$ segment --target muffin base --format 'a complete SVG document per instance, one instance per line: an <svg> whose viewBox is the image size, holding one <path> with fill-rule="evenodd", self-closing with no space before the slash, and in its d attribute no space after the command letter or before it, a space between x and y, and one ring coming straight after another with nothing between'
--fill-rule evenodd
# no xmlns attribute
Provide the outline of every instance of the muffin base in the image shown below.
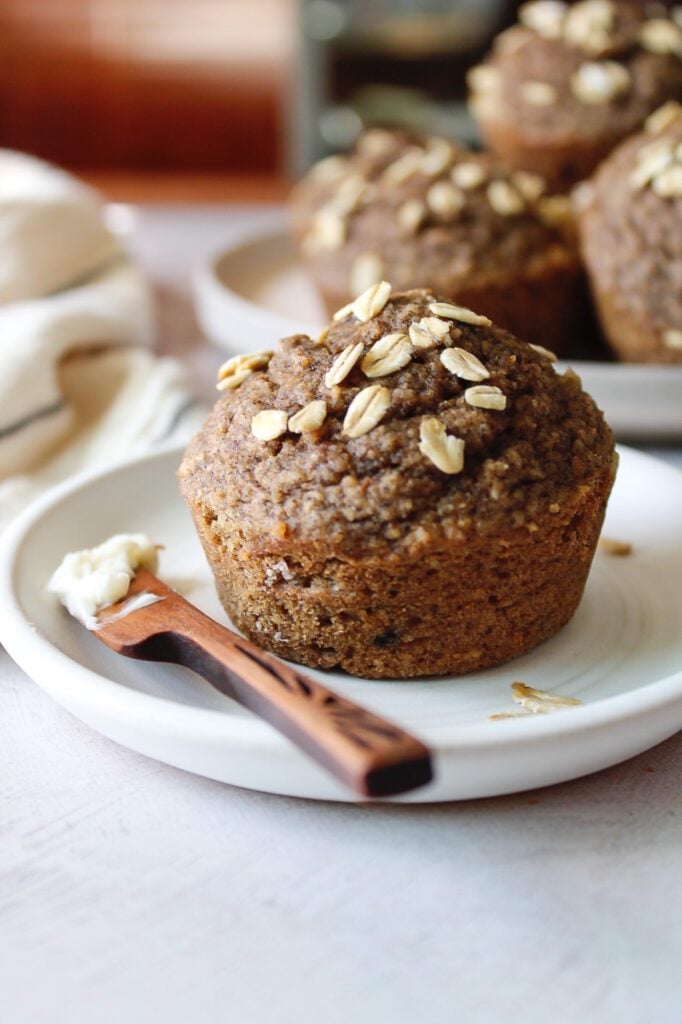
<svg viewBox="0 0 682 1024"><path fill-rule="evenodd" d="M522 170L537 174L545 179L551 194L568 192L574 185L588 177L618 142L618 138L610 138L597 143L581 144L575 138L561 142L536 141L520 134L514 128L499 121L480 121L479 126L484 142L488 149L507 163L513 170Z"/></svg>
<svg viewBox="0 0 682 1024"><path fill-rule="evenodd" d="M619 360L626 362L654 364L682 364L682 351L665 347L661 334L653 328L651 319L646 316L646 310L625 307L611 291L601 291L595 280L593 291L595 304L604 334L611 348Z"/></svg>
<svg viewBox="0 0 682 1024"><path fill-rule="evenodd" d="M599 536L614 475L606 474L586 485L554 515L547 513L544 522L511 528L505 537L474 536L464 541L427 544L412 555L365 561L294 545L271 550L246 540L239 526L214 528L214 517L199 503L192 507L193 518L214 576L219 599L235 625L250 639L278 656L317 668L339 668L357 676L380 679L436 675L458 675L502 664L524 653L557 632L572 617L580 601Z"/></svg>

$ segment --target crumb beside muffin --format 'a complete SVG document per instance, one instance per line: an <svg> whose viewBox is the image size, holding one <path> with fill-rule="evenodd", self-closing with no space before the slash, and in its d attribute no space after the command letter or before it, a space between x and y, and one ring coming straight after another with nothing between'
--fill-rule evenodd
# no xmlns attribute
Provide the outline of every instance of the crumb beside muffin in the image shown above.
<svg viewBox="0 0 682 1024"><path fill-rule="evenodd" d="M528 341L542 343L563 354L582 336L587 318L584 276L576 250L570 206L565 197L547 196L545 182L537 175L510 172L501 162L487 155L468 151L446 139L435 137L417 138L376 129L360 137L355 152L345 157L332 157L313 168L294 191L292 198L294 229L304 261L330 312L373 283L387 277L398 291L424 286L461 304L479 309L499 324Z"/></svg>
<svg viewBox="0 0 682 1024"><path fill-rule="evenodd" d="M179 472L180 484L214 575L220 600L238 628L269 651L305 664L377 678L464 673L504 663L552 635L571 618L580 600L599 534L615 468L612 434L574 373L556 374L548 354L493 326L488 318L419 290L397 295L382 281L339 312L317 341L301 335L283 340L275 353L233 358L221 370L222 398L188 449Z"/></svg>
<svg viewBox="0 0 682 1024"><path fill-rule="evenodd" d="M581 0L571 5L553 0L535 0L520 7L520 23L500 35L486 61L470 71L471 108L487 146L514 167L541 174L555 190L562 191L589 175L618 142L641 127L646 117L668 99L682 99L682 29L661 5L615 0Z"/></svg>
<svg viewBox="0 0 682 1024"><path fill-rule="evenodd" d="M643 363L682 363L682 106L671 101L649 118L645 131L625 141L601 166L593 178L575 193L579 214L582 248L604 334L620 359Z"/></svg>

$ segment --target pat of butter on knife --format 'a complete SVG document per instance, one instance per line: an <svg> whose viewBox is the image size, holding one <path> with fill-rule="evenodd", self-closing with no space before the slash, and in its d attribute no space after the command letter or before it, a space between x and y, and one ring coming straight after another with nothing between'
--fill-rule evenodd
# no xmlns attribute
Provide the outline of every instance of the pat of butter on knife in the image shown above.
<svg viewBox="0 0 682 1024"><path fill-rule="evenodd" d="M155 573L158 565L158 548L146 534L119 534L113 536L94 548L68 553L52 576L48 584L48 590L56 595L71 614L89 629L96 629L98 625L97 615L100 611L125 597L135 572L141 567ZM155 595L148 594L134 598L136 609L160 599Z"/></svg>

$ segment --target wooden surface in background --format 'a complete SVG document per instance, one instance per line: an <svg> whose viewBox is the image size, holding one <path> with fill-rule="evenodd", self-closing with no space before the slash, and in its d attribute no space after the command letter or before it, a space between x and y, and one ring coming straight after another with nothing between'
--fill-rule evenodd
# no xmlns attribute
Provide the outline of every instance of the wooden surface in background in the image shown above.
<svg viewBox="0 0 682 1024"><path fill-rule="evenodd" d="M257 174L112 171L88 168L75 170L80 178L100 191L109 201L152 204L157 203L264 203L281 202L286 199L290 186L283 178Z"/></svg>
<svg viewBox="0 0 682 1024"><path fill-rule="evenodd" d="M285 103L290 55L293 49L294 0L0 0L0 146L22 149L66 166L248 171L273 172L281 163L283 108Z"/></svg>

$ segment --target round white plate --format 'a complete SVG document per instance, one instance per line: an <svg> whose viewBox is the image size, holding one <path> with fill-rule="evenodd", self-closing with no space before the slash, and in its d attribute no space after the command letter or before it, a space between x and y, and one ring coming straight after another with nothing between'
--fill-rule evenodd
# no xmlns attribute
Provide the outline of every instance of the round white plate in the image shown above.
<svg viewBox="0 0 682 1024"><path fill-rule="evenodd" d="M436 781L403 799L420 802L498 795L570 779L615 764L674 734L682 725L682 516L682 474L648 457L623 448L618 479L608 513L605 534L634 542L634 555L623 559L598 553L583 602L572 622L560 634L528 655L498 669L461 678L378 683L333 673L313 673L335 688L414 731L436 750ZM160 575L204 610L224 622L191 521L177 491L175 472L181 454L176 450L151 455L60 488L36 504L5 534L0 552L0 640L23 669L56 700L100 732L148 756L215 779L265 791L321 799L348 800L353 797L275 731L184 669L127 660L110 652L63 610L44 588L49 575L66 551L93 545L118 531L144 531L164 546ZM509 684L515 680L583 699L585 706L545 716L490 721L489 714L513 710Z"/></svg>
<svg viewBox="0 0 682 1024"><path fill-rule="evenodd" d="M316 336L327 319L323 306L303 267L299 264L286 227L285 214L273 211L271 222L241 236L198 271L194 283L198 319L206 335L218 345L233 353L271 348L279 338L300 333ZM600 362L570 361L603 411L618 437L633 439L682 439L682 366L654 366Z"/></svg>

